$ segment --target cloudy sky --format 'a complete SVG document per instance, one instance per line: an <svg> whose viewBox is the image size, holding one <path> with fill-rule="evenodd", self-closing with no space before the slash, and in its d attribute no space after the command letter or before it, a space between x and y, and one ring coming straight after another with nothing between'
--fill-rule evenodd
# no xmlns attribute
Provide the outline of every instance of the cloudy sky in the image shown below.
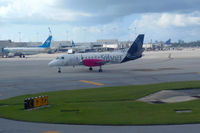
<svg viewBox="0 0 200 133"><path fill-rule="evenodd" d="M54 40L73 40L76 42L91 41L95 41L98 39L109 39L130 40L134 40L137 34L144 33L145 35L145 42L150 42L151 38L153 40L164 41L170 38L174 41L181 39L185 41L191 41L200 40L200 0L164 0L166 1L158 0L0 0L0 40L10 39L14 41L37 41L44 41L48 35L48 27L51 28Z"/></svg>

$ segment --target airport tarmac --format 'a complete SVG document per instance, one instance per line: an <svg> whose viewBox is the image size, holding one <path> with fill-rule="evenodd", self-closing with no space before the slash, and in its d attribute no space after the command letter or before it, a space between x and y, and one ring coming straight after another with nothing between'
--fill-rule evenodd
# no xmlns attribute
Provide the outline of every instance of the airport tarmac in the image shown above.
<svg viewBox="0 0 200 133"><path fill-rule="evenodd" d="M0 58L0 99L3 99L19 95L42 92L61 90L67 90L87 88L92 88L108 86L118 86L142 84L160 83L163 82L179 81L200 80L200 50L188 49L183 51L145 52L143 58L122 64L110 65L103 66L103 72L99 74L98 68L94 68L94 71L90 72L87 67L83 66L75 67L68 67L62 68L62 73L57 73L57 69L48 67L48 62L60 54L52 55L40 55L28 56L24 59L16 58L12 58L6 59ZM17 133L28 132L37 132L41 133L49 131L60 133L69 132L88 132L110 132L117 133L140 132L162 132L170 133L185 132L196 133L200 128L200 124L192 125L164 126L90 126L68 125L45 124L21 122L9 120L0 119L1 126L0 127L0 133L8 133L13 132Z"/></svg>

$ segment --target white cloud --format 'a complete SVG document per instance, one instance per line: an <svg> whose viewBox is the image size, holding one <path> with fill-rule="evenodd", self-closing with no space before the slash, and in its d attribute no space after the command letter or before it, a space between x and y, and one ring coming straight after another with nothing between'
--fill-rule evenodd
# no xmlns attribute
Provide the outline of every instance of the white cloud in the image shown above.
<svg viewBox="0 0 200 133"><path fill-rule="evenodd" d="M23 28L24 37L30 38L27 33L32 31L42 32L46 32L46 28L50 26L55 27L54 31L59 30L59 32L54 32L55 36L59 37L59 40L66 39L66 35L62 35L67 29L71 29L69 33L72 39L74 38L79 41L100 39L103 38L116 38L120 40L124 40L133 39L138 33L146 33L147 40L153 39L164 40L172 36L177 39L185 38L188 39L195 39L197 40L200 33L200 12L199 8L200 0L170 0L166 1L154 0L149 1L143 0L93 0L0 0L0 28L8 31L7 34L12 34L12 32L21 31ZM36 29L37 26L41 28ZM12 29L9 26L12 25ZM7 30L11 29L11 31Z"/></svg>
<svg viewBox="0 0 200 133"><path fill-rule="evenodd" d="M159 39L160 40L168 40L166 39L171 38L175 41L179 39L184 39L187 41L193 40L194 38L198 40L200 32L200 12L192 12L194 13L183 14L167 13L163 13L157 14L159 13L145 14L141 15L141 18L136 20L131 24L129 28L133 30L132 31L136 29L137 33L144 33L148 36L146 36L146 40L149 41L152 39L155 40Z"/></svg>
<svg viewBox="0 0 200 133"><path fill-rule="evenodd" d="M165 13L163 14L162 14L158 20L158 25L165 27L173 26L184 27L194 25L200 25L200 17L200 13L198 13L199 15L197 16L192 15L195 13L187 14L173 14Z"/></svg>
<svg viewBox="0 0 200 133"><path fill-rule="evenodd" d="M145 0L108 0L100 0L102 1L96 0L61 0L0 0L0 22L5 21L12 23L18 22L25 23L36 23L41 24L41 20L43 23L54 22L72 22L76 23L78 22L86 25L103 24L112 22L118 19L132 14L139 13L148 13L171 12L192 12L199 9L200 0L175 0L177 1L171 0L164 1L156 0L147 1ZM161 20L160 24L163 25L170 24L170 21L166 20L165 17L176 17L176 24L179 25L184 26L184 23L182 23L182 16L169 16L166 13ZM196 18L191 18L191 21L197 21Z"/></svg>
<svg viewBox="0 0 200 133"><path fill-rule="evenodd" d="M125 37L123 36L128 34L128 27L124 28L123 24L115 22L111 23L102 25L90 26L76 26L68 25L67 28L68 26L69 37L67 37L71 40L78 41L95 41L99 39L113 39L126 40L130 38L123 38ZM124 30L125 28L125 32L124 34Z"/></svg>
<svg viewBox="0 0 200 133"><path fill-rule="evenodd" d="M17 20L21 19L21 21L26 21L26 19L30 19L33 21L41 21L37 19L40 19L44 21L48 21L50 20L57 21L73 21L80 17L84 16L89 18L90 14L82 12L72 11L58 7L57 4L60 1L54 0L12 0L14 1L7 0L3 0L8 2L7 3L7 4L0 5L0 19L5 21L6 20L10 21L11 20Z"/></svg>
<svg viewBox="0 0 200 133"><path fill-rule="evenodd" d="M197 25L197 26L200 25L200 12L194 12L196 13L184 14L166 13L159 13L143 14L141 17L141 19L138 19L135 21L134 22L130 28L139 27L144 27L155 28L157 27L166 28L174 26L175 27L185 27Z"/></svg>

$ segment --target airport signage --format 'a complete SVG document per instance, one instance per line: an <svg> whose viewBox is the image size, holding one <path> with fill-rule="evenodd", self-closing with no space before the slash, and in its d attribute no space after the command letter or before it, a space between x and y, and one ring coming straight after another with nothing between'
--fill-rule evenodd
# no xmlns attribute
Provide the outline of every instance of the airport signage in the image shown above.
<svg viewBox="0 0 200 133"><path fill-rule="evenodd" d="M48 96L40 96L38 97L26 98L24 101L24 108L25 110L30 109L38 108L41 107L49 105L48 104Z"/></svg>

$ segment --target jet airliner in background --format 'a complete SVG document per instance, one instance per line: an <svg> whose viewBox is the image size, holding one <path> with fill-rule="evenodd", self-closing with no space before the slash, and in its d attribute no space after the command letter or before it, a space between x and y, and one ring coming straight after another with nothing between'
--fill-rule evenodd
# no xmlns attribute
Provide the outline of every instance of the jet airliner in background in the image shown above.
<svg viewBox="0 0 200 133"><path fill-rule="evenodd" d="M73 40L72 39L72 44L71 49L68 50L68 54L73 54L77 52L80 53L84 53L91 49L91 47L90 46L85 44L86 45L79 45L81 44L77 45L75 44Z"/></svg>
<svg viewBox="0 0 200 133"><path fill-rule="evenodd" d="M113 52L92 53L82 53L68 54L60 56L53 60L48 64L51 67L58 67L58 73L61 73L61 67L68 66L84 65L90 68L88 69L91 71L94 69L91 67L95 67L99 66L99 72L102 72L102 65L111 64L116 64L123 63L129 61L138 59L142 57L142 54L144 50L143 45L144 38L144 34L140 34L133 43L130 47L130 48Z"/></svg>
<svg viewBox="0 0 200 133"><path fill-rule="evenodd" d="M12 47L4 48L2 50L3 56L9 57L20 56L21 58L23 57L24 59L25 55L30 55L42 53L47 53L49 52L52 39L52 35L50 34L46 41L40 46L36 47L14 47L10 48Z"/></svg>

